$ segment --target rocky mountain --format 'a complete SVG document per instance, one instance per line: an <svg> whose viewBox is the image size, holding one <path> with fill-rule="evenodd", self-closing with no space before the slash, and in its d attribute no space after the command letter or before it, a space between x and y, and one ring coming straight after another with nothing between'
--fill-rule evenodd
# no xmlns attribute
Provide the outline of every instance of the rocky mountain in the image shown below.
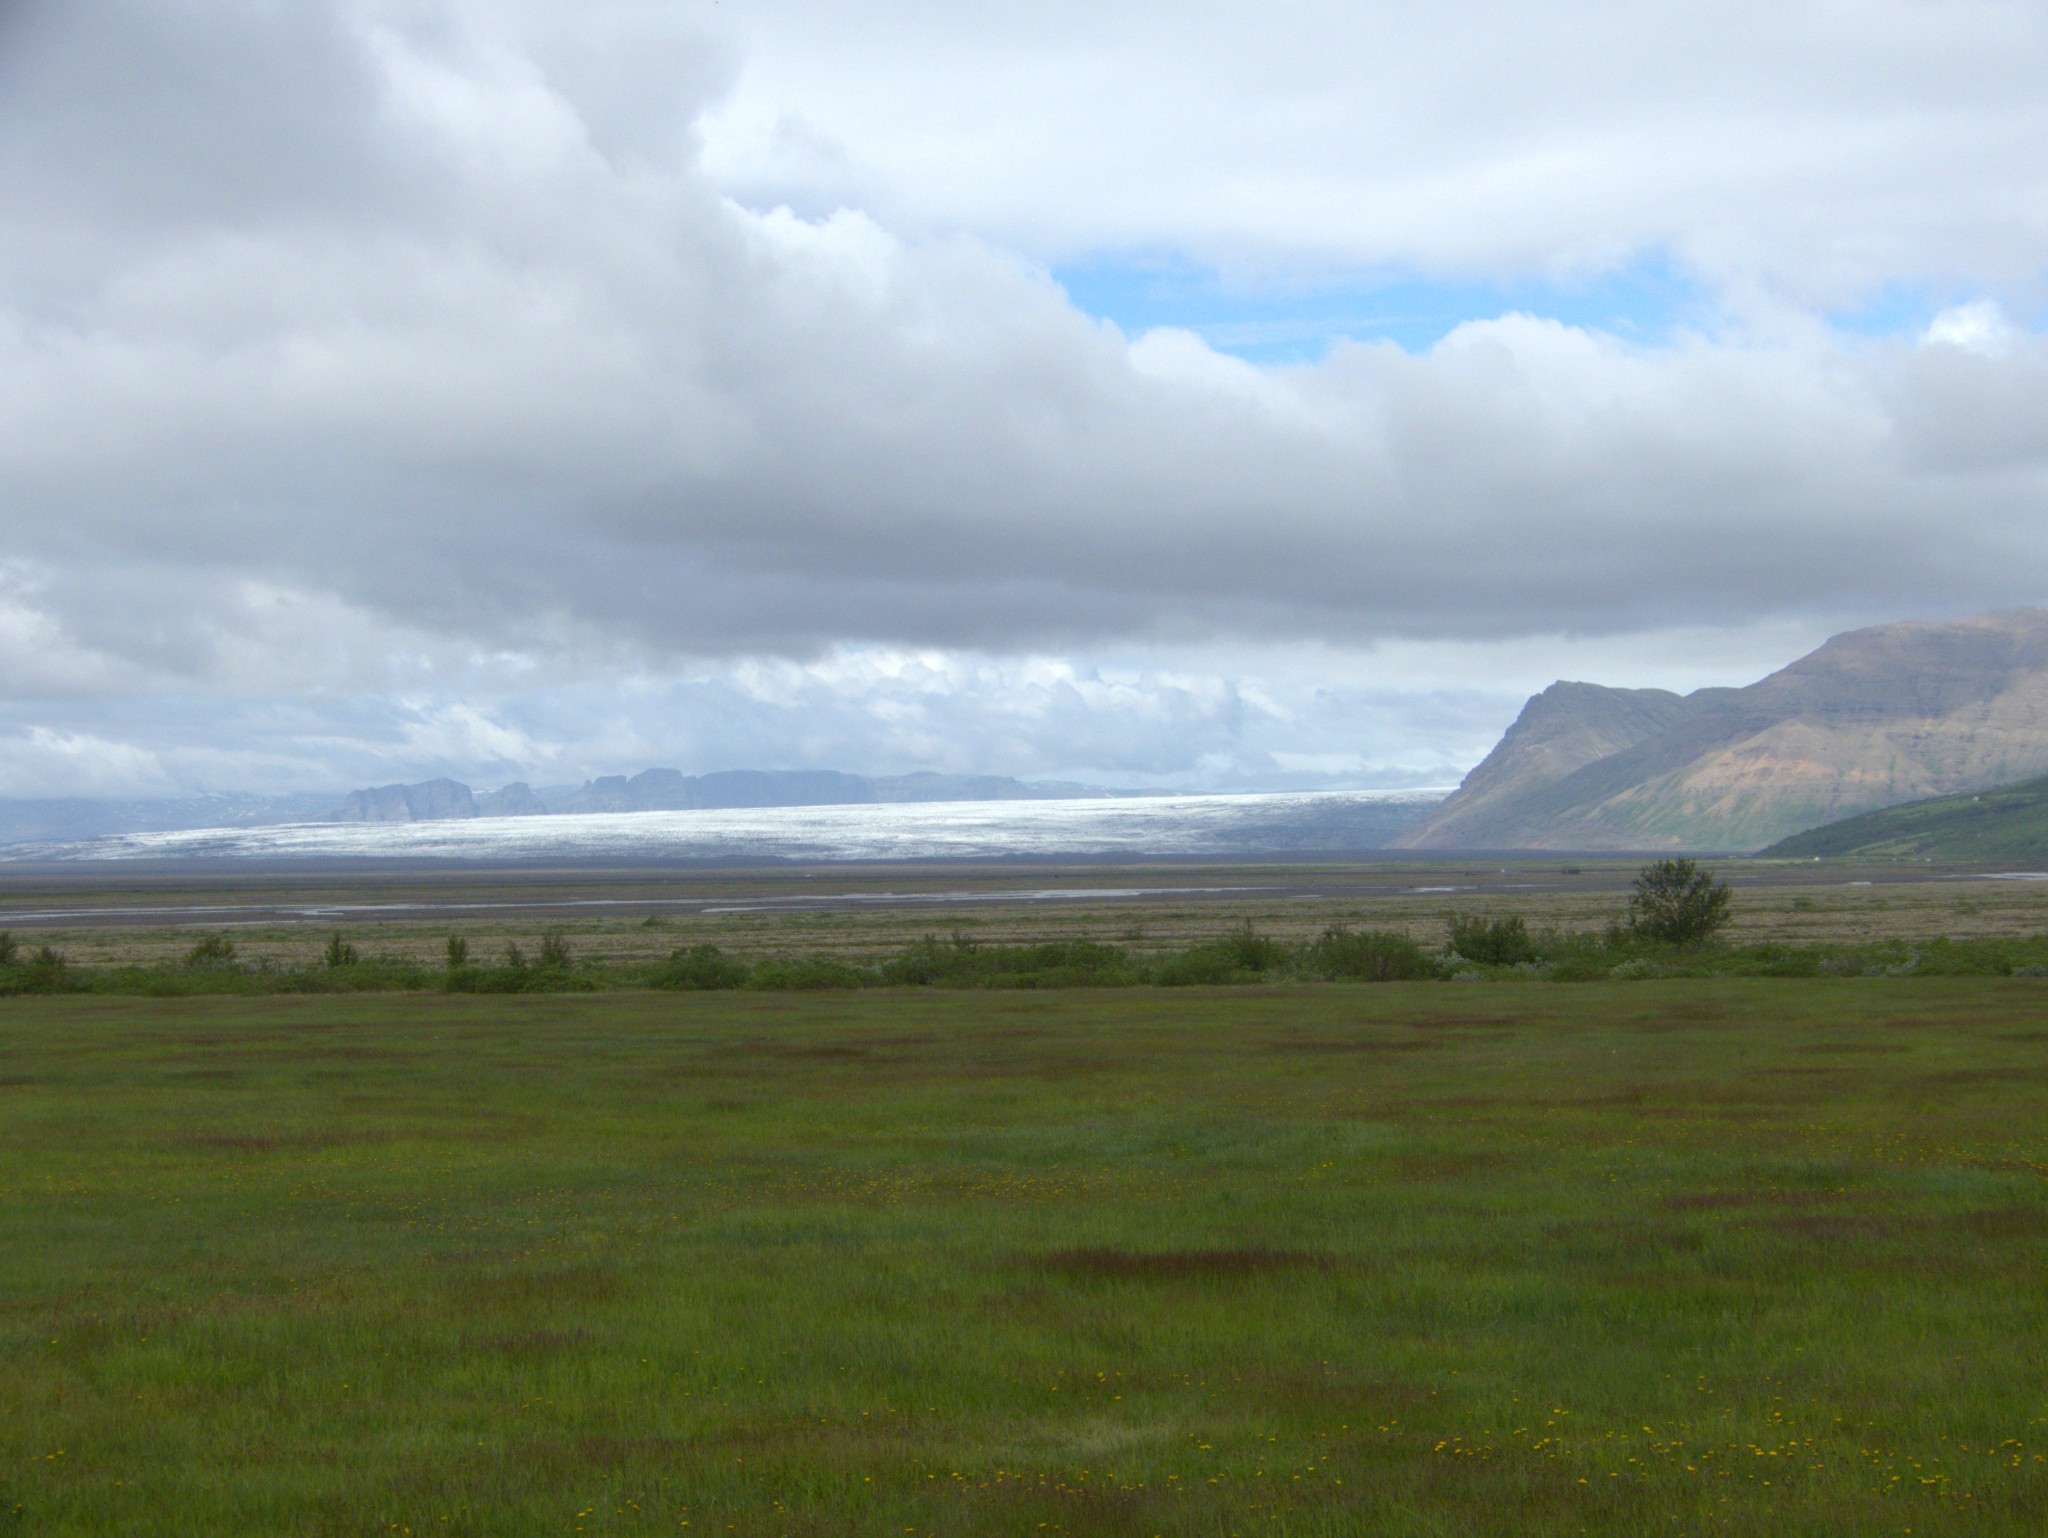
<svg viewBox="0 0 2048 1538"><path fill-rule="evenodd" d="M1846 633L1754 685L1685 695L1560 683L1532 699L1498 746L1427 820L1398 838L1398 846L1417 849L1748 850L1848 816L1929 796L1974 792L2048 771L2048 611L2024 610L1940 624L1900 623Z"/></svg>
<svg viewBox="0 0 2048 1538"><path fill-rule="evenodd" d="M494 791L475 797L476 814L481 817L527 816L544 814L549 810L546 802L531 786L523 782L514 782Z"/></svg>
<svg viewBox="0 0 2048 1538"><path fill-rule="evenodd" d="M448 779L356 790L325 818L342 822L395 822L528 815L976 800L1034 800L1102 797L1116 793L1060 782L1026 782L999 776L962 776L927 773L871 778L834 771L726 771L691 777L672 769L653 769L631 776L605 776L574 787L538 792L522 782L476 796L467 785Z"/></svg>
<svg viewBox="0 0 2048 1538"><path fill-rule="evenodd" d="M396 784L353 791L325 820L364 823L409 822L475 817L479 814L469 786L445 778L409 785Z"/></svg>

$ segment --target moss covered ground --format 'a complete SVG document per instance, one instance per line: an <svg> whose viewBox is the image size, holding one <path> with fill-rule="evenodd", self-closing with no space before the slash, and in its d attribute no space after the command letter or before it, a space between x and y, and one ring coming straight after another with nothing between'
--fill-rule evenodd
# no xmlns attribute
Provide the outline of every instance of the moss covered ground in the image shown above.
<svg viewBox="0 0 2048 1538"><path fill-rule="evenodd" d="M0 1531L47 1533L2037 1534L2048 1527L2048 984L2024 978L1907 976L1482 986L1392 983L1126 989L27 998L0 1001Z"/></svg>

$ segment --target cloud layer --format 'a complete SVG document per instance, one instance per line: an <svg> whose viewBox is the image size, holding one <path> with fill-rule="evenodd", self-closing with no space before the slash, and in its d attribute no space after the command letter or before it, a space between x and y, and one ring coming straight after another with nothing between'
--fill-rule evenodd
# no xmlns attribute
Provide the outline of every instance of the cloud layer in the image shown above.
<svg viewBox="0 0 2048 1538"><path fill-rule="evenodd" d="M0 667L22 729L64 732L90 701L433 698L514 735L422 763L544 760L574 727L565 692L601 679L622 711L634 680L722 676L867 652L933 652L970 702L979 666L1023 678L1023 661L1245 641L1372 646L1882 617L2029 602L2043 592L2048 349L2022 316L2044 267L2042 23L2023 6L1896 7L1854 23L1821 7L1759 9L1738 40L1639 7L1469 11L1288 7L1250 36L1232 13L891 6L856 19L745 3L716 28L669 4L388 4L367 0L35 0L0 17ZM1726 301L1716 317L1649 347L1523 315L1474 318L1423 354L1364 340L1299 368L1256 368L1169 328L1134 337L1076 311L1041 263L1099 246L1170 248L1216 260L1499 271L1592 270L1657 248L1693 265ZM1850 336L1813 315L1896 284L1973 285L1920 336ZM1078 718L977 767L1032 772L1089 734ZM969 727L953 713L954 744L1001 740L1002 704ZM1220 749L1190 727L1182 768ZM1091 761L1137 763L1152 751L1130 742ZM554 699L553 724L501 725ZM784 734L779 759L823 751Z"/></svg>

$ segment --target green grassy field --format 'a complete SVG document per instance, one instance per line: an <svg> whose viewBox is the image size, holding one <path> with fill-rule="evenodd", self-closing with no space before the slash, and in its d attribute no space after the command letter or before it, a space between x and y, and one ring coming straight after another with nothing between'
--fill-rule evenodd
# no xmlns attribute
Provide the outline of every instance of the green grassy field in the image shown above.
<svg viewBox="0 0 2048 1538"><path fill-rule="evenodd" d="M0 1006L0 1530L24 1533L2041 1534L2048 1515L2048 985L2026 978L1198 988L1105 992L13 999Z"/></svg>

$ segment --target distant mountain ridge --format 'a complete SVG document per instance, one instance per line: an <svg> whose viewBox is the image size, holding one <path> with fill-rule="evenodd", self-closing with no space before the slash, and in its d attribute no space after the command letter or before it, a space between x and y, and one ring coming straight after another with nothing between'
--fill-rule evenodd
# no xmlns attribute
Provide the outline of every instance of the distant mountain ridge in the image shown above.
<svg viewBox="0 0 2048 1538"><path fill-rule="evenodd" d="M1901 623L1845 633L1756 684L1686 694L1561 682L1531 699L1501 742L1434 813L1395 841L1409 849L1750 850L1841 818L1925 797L1976 792L2048 771L2048 611L2029 609L1940 624Z"/></svg>
<svg viewBox="0 0 2048 1538"><path fill-rule="evenodd" d="M330 802L327 796L301 794L276 796L219 794L156 798L0 798L0 846L87 838L131 832L169 831L215 827L245 827L304 821L319 817Z"/></svg>
<svg viewBox="0 0 2048 1538"><path fill-rule="evenodd" d="M354 790L322 820L338 822L415 822L495 816L930 802L1108 798L1126 793L1062 782L1028 782L1002 776L919 773L873 778L834 771L723 771L697 776L659 767L631 776L605 776L571 790L539 792L519 781L478 797L467 784L448 779Z"/></svg>

